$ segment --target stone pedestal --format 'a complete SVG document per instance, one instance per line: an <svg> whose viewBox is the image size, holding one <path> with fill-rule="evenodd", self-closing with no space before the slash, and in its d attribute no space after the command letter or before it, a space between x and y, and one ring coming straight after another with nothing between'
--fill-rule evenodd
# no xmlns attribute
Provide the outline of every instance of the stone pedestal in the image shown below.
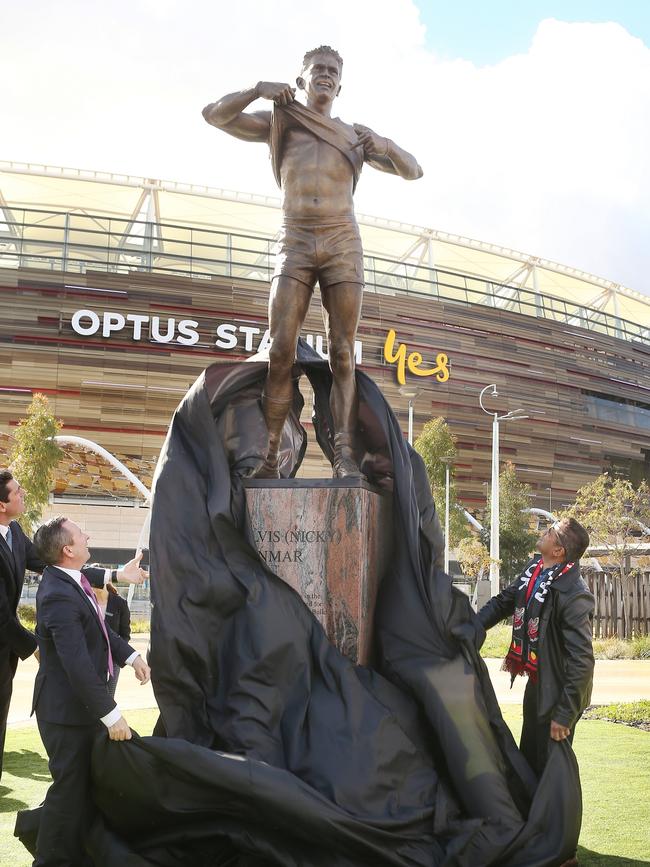
<svg viewBox="0 0 650 867"><path fill-rule="evenodd" d="M392 536L391 497L360 480L289 479L285 480L250 480L245 483L250 525L251 541L271 570L296 590L322 624L331 642L352 661L368 665L372 646L371 628L378 586L391 554L390 543Z"/></svg>

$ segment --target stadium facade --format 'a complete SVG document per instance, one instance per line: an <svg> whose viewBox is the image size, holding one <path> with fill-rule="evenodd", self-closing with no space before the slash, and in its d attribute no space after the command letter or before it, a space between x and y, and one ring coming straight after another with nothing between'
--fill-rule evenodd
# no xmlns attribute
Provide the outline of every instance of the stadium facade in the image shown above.
<svg viewBox="0 0 650 867"><path fill-rule="evenodd" d="M265 346L269 277L280 214L277 200L155 180L0 162L0 463L11 446L11 434L35 391L47 394L67 433L91 439L114 453L148 485L174 407L202 369L213 362L242 360ZM430 417L445 416L457 439L456 482L461 503L472 512L484 506L490 472L491 423L477 403L481 388L494 381L499 389L495 410L524 409L529 418L502 426L501 454L532 487L537 507L555 510L570 502L577 489L605 469L637 480L650 477L650 298L623 286L516 251L391 221L359 217L365 252L366 288L357 348L357 363L377 381L406 430L409 401L413 409L415 436ZM141 519L132 509L142 500L126 481L95 455L68 446L58 470L52 511L65 511L89 528L96 547L113 548L116 561L134 545ZM313 303L303 334L323 355L326 351L319 303ZM301 476L328 475L328 468L312 438ZM309 394L303 420L309 432Z"/></svg>

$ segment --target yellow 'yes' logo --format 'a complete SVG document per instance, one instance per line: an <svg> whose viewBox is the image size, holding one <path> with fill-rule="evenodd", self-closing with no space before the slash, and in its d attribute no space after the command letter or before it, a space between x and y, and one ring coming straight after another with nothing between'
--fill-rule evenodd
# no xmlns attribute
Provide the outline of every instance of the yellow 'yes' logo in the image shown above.
<svg viewBox="0 0 650 867"><path fill-rule="evenodd" d="M407 355L407 346L401 342L395 350L396 332L393 328L389 330L384 346L384 359L390 364L397 364L397 381L404 386L406 369L408 367L409 372L417 376L424 377L435 376L439 382L446 382L449 378L448 356L443 352L436 355L436 368L422 368L423 355L415 350Z"/></svg>

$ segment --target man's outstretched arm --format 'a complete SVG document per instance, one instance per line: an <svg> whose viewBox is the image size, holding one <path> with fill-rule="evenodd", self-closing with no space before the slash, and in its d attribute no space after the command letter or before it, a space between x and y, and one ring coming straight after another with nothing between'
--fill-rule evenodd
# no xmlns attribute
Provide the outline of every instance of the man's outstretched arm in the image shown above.
<svg viewBox="0 0 650 867"><path fill-rule="evenodd" d="M423 176L423 171L414 156L399 147L390 139L380 136L370 129L359 124L353 124L354 129L363 145L366 162L378 170L394 174L408 180L418 179Z"/></svg>
<svg viewBox="0 0 650 867"><path fill-rule="evenodd" d="M207 105L202 112L204 119L210 124L240 139L256 142L267 142L269 136L271 115L269 111L245 113L245 109L258 98L270 99L278 105L285 105L294 100L296 90L286 83L259 82L255 87L242 91L226 95L214 103Z"/></svg>

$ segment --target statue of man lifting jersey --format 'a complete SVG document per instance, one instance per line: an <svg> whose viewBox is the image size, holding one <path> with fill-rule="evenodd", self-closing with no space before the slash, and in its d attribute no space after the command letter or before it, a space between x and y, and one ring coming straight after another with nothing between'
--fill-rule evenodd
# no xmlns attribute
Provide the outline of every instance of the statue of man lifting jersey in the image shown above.
<svg viewBox="0 0 650 867"><path fill-rule="evenodd" d="M257 476L261 478L279 477L279 448L282 430L292 403L293 387L291 377L298 337L307 313L314 285L319 280L333 382L330 401L335 430L333 471L335 477L361 476L353 455L352 438L356 420L356 390L354 372L354 344L361 311L364 277L362 246L353 208L353 195L364 161L377 169L409 179L419 179L423 173L415 158L391 141L360 125L349 125L331 116L332 103L340 91L342 59L330 46L322 46L305 54L301 76L297 78L297 87L306 93L306 106L295 100L296 89L285 83L261 82L249 89L228 95L202 110L207 122L242 140L269 143L275 177L282 190L283 222L269 302L270 358L262 405L269 433L268 455ZM260 97L274 102L273 110L247 113L243 110Z"/></svg>

